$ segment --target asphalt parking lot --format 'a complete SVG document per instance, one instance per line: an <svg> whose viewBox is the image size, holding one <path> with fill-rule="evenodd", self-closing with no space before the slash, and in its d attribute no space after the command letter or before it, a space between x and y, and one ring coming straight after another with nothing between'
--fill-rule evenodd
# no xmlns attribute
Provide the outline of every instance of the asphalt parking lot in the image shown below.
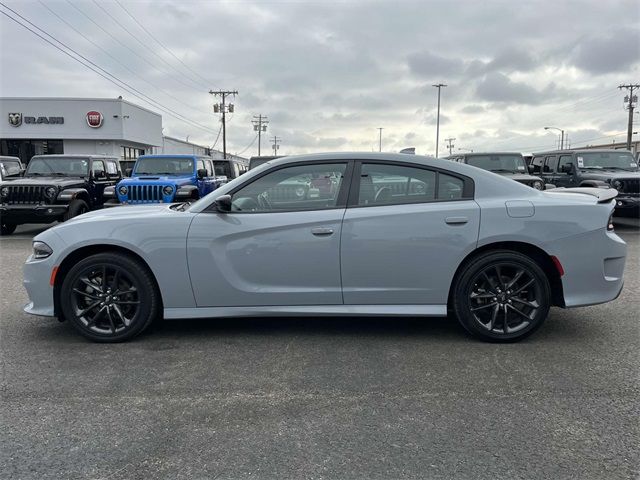
<svg viewBox="0 0 640 480"><path fill-rule="evenodd" d="M490 345L470 339L452 319L285 319L182 321L167 322L129 344L95 345L76 334L69 325L24 314L20 308L28 300L21 284L21 266L29 252L32 235L43 228L22 226L14 236L0 238L0 334L2 365L1 401L0 477L8 479L48 478L171 479L264 479L535 478L626 479L640 476L640 301L640 229L637 221L619 223L616 230L629 244L625 289L618 300L609 304L573 310L554 309L541 331L520 344Z"/></svg>

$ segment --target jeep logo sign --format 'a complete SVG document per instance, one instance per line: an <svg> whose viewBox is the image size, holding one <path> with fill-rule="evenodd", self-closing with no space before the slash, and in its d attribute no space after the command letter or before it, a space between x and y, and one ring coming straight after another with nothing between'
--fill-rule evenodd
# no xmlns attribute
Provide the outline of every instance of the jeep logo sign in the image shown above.
<svg viewBox="0 0 640 480"><path fill-rule="evenodd" d="M95 111L91 111L86 114L86 119L89 126L93 128L98 128L102 125L103 121L103 115L99 112Z"/></svg>

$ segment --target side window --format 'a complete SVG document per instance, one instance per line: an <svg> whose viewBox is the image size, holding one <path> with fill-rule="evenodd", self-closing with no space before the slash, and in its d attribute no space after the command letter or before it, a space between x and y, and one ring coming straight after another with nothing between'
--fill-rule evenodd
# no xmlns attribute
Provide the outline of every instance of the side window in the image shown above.
<svg viewBox="0 0 640 480"><path fill-rule="evenodd" d="M558 172L562 172L562 169L564 165L570 165L573 163L572 160L572 156L570 155L562 155L559 160L558 167Z"/></svg>
<svg viewBox="0 0 640 480"><path fill-rule="evenodd" d="M205 159L204 163L208 178L213 176L213 169L211 160Z"/></svg>
<svg viewBox="0 0 640 480"><path fill-rule="evenodd" d="M241 175L240 174L239 170L238 165L237 163L233 162L233 170L234 178L236 178Z"/></svg>
<svg viewBox="0 0 640 480"><path fill-rule="evenodd" d="M555 171L554 169L556 160L556 156L549 156L545 158L545 160L543 168L543 173L551 173Z"/></svg>
<svg viewBox="0 0 640 480"><path fill-rule="evenodd" d="M197 160L196 165L197 170L204 169L206 170L204 161L202 160Z"/></svg>
<svg viewBox="0 0 640 480"><path fill-rule="evenodd" d="M454 200L463 198L464 186L464 181L460 178L445 174L439 172L438 177L438 189L437 200Z"/></svg>
<svg viewBox="0 0 640 480"><path fill-rule="evenodd" d="M532 159L531 164L532 166L533 164L533 173L541 173L542 166L543 162L543 157L537 157L537 156Z"/></svg>
<svg viewBox="0 0 640 480"><path fill-rule="evenodd" d="M119 178L119 174L116 162L112 160L107 160L106 163L106 172L109 177Z"/></svg>
<svg viewBox="0 0 640 480"><path fill-rule="evenodd" d="M431 170L410 167L399 165L373 164L365 163L362 166L358 201L358 205L364 206L369 205L387 205L433 201L436 197L436 172Z"/></svg>
<svg viewBox="0 0 640 480"><path fill-rule="evenodd" d="M101 160L94 160L92 163L92 169L93 177L96 178L105 178L105 166L103 161ZM101 172L100 171L102 172L102 177L97 177L97 172Z"/></svg>
<svg viewBox="0 0 640 480"><path fill-rule="evenodd" d="M323 209L336 207L347 164L343 163L334 163L330 164L315 164L286 167L270 172L254 181L232 195L232 211L239 212L267 212Z"/></svg>

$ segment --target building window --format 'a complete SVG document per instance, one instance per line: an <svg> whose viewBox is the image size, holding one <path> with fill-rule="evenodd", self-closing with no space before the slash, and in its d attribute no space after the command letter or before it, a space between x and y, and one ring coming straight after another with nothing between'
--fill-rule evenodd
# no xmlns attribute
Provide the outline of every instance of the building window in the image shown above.
<svg viewBox="0 0 640 480"><path fill-rule="evenodd" d="M18 140L0 139L0 155L19 157L22 162L26 165L34 155L60 154L64 153L62 140Z"/></svg>

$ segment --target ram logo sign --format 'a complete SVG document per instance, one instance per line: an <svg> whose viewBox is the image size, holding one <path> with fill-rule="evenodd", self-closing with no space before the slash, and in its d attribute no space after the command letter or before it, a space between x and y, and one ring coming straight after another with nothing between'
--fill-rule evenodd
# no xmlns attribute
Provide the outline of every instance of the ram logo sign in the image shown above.
<svg viewBox="0 0 640 480"><path fill-rule="evenodd" d="M16 127L20 126L22 123L22 113L9 113L8 116L8 120L10 125Z"/></svg>

